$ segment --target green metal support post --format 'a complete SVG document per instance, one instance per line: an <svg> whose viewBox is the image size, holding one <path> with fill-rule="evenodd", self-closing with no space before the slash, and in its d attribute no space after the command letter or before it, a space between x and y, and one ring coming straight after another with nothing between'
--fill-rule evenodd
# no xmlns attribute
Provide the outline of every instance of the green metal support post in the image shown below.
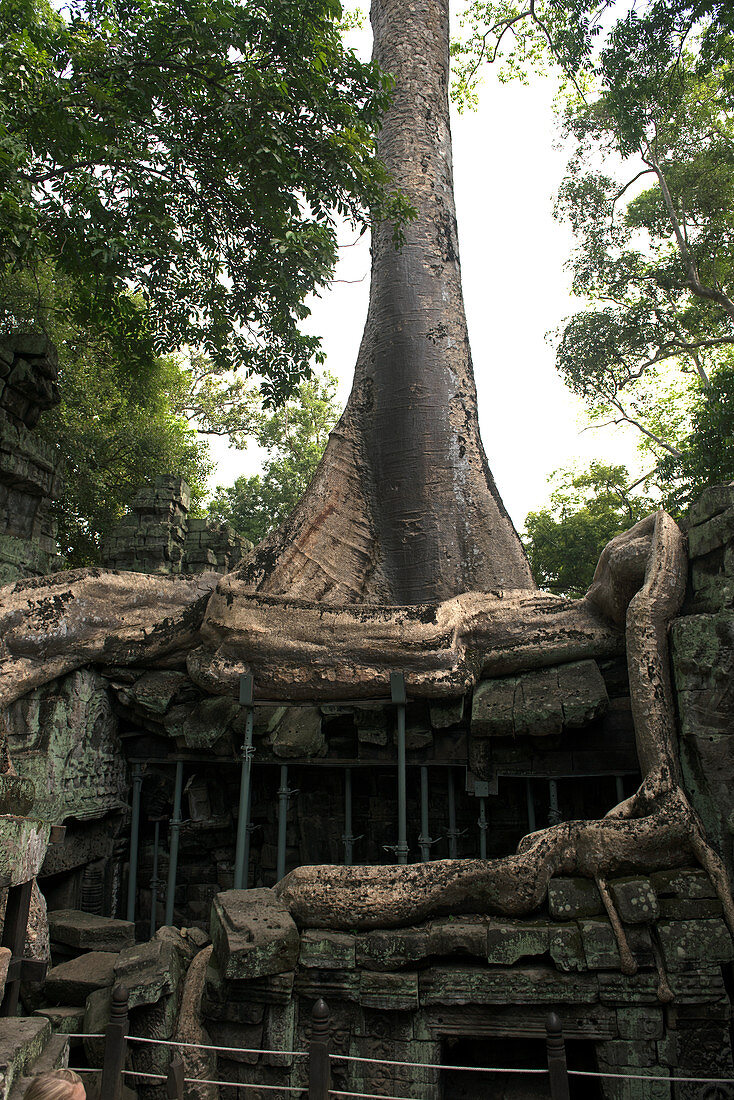
<svg viewBox="0 0 734 1100"><path fill-rule="evenodd" d="M407 800L406 767L406 741L405 722L407 698L404 672L391 672L390 678L391 690L391 699L397 708L398 785L398 841L396 847L397 862L401 865L407 864L408 851L407 838Z"/></svg>
<svg viewBox="0 0 734 1100"><path fill-rule="evenodd" d="M245 737L241 757L241 776L234 875L234 889L247 889L249 874L249 860L251 781L252 761L254 752L253 747L253 674L243 674L240 678L240 692L239 701L246 709Z"/></svg>
<svg viewBox="0 0 734 1100"><path fill-rule="evenodd" d="M421 766L420 772L421 784L421 834L418 839L421 853L421 861L426 862L430 861L430 857L431 847L433 842L429 833L429 809L428 802L429 798L428 769L426 766Z"/></svg>
<svg viewBox="0 0 734 1100"><path fill-rule="evenodd" d="M289 797L292 793L288 787L288 765L281 765L280 772L280 787L278 791L278 837L276 878L278 882L285 876L287 829L287 818Z"/></svg>
<svg viewBox="0 0 734 1100"><path fill-rule="evenodd" d="M487 839L488 825L486 813L486 798L480 795L479 800L479 816L478 820L480 855L481 859L487 859Z"/></svg>
<svg viewBox="0 0 734 1100"><path fill-rule="evenodd" d="M344 846L344 866L352 866L353 862L353 844L354 838L352 830L352 770L348 766L345 770L345 830L343 838Z"/></svg>
<svg viewBox="0 0 734 1100"><path fill-rule="evenodd" d="M183 783L183 761L178 760L176 766L173 813L170 823L169 866L165 915L165 923L168 927L173 924L179 842L180 827L182 822L181 815L181 807Z"/></svg>
<svg viewBox="0 0 734 1100"><path fill-rule="evenodd" d="M126 919L132 923L135 919L135 904L136 900L139 836L141 792L143 777L141 765L136 763L133 767L132 788L132 802L130 848L128 886Z"/></svg>
<svg viewBox="0 0 734 1100"><path fill-rule="evenodd" d="M458 858L458 840L459 832L457 828L456 807L456 801L453 769L450 766L447 771L448 823L447 835L449 854L449 858L454 859Z"/></svg>
<svg viewBox="0 0 734 1100"><path fill-rule="evenodd" d="M152 873L150 885L151 895L150 936L148 937L152 940L156 932L157 918L158 891L162 881L158 879L159 859L160 829L160 819L156 819L154 823L154 843Z"/></svg>

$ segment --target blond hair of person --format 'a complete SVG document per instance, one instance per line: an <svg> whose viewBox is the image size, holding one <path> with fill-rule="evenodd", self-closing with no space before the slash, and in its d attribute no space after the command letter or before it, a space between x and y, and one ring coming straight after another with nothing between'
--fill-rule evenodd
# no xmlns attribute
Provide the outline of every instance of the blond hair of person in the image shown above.
<svg viewBox="0 0 734 1100"><path fill-rule="evenodd" d="M83 1086L83 1082L80 1076L72 1070L67 1068L60 1068L34 1077L25 1092L23 1100L71 1100L72 1097L80 1095L78 1086Z"/></svg>

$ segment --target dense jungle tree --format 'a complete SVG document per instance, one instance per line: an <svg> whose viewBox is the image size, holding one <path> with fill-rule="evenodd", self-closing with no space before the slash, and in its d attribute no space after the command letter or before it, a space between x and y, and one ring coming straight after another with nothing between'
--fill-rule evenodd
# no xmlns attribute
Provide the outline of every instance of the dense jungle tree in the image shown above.
<svg viewBox="0 0 734 1100"><path fill-rule="evenodd" d="M170 351L184 344L203 349L217 365L257 370L272 396L288 392L318 354L318 341L299 332L307 295L328 282L336 258L336 217L363 228L388 212L400 219L406 211L402 199L389 197L387 172L374 155L374 128L389 99L389 80L372 65L363 64L341 44L338 0L267 0L255 5L226 0L161 0L157 3L73 0L58 11L44 0L0 0L0 265L27 268L43 257L77 279L85 315L92 321L116 313L119 325L135 320L125 290L140 291L149 305L157 351Z"/></svg>
<svg viewBox="0 0 734 1100"><path fill-rule="evenodd" d="M573 471L557 471L553 476L554 487L547 506L527 515L523 537L535 579L541 588L557 594L581 597L591 585L598 560L604 548L612 538L634 525L652 510L652 502L638 490L628 488L631 481L626 467L592 462L587 470Z"/></svg>

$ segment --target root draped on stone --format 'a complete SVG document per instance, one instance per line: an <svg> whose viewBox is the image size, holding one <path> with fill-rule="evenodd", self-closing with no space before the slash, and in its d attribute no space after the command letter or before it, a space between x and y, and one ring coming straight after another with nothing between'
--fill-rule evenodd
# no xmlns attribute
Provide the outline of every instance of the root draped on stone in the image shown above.
<svg viewBox="0 0 734 1100"><path fill-rule="evenodd" d="M553 874L578 874L599 880L616 873L677 866L695 857L710 875L734 934L734 912L727 876L680 784L667 631L684 598L687 563L683 538L672 518L660 510L606 546L587 597L574 602L531 590L466 593L437 604L341 606L252 594L238 576L153 577L92 569L23 582L0 589L0 706L5 706L35 687L86 663L188 667L191 678L211 694L236 695L240 673L252 670L260 698L324 700L384 693L391 669L405 670L411 696L437 697L464 692L484 676L498 676L579 659L620 653L626 644L632 706L642 781L638 791L599 820L562 823L524 838L515 855L495 860L450 860L398 867L310 867L294 870L276 888L300 924L336 928L408 925L436 914L477 910L518 917L540 906Z"/></svg>

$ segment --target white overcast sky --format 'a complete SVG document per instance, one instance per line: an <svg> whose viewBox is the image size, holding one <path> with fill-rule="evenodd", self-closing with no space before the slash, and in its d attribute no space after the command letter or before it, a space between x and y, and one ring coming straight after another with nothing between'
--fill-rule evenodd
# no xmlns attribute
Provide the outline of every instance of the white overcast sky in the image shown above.
<svg viewBox="0 0 734 1100"><path fill-rule="evenodd" d="M455 185L464 295L478 391L481 435L500 492L518 530L528 511L542 507L548 496L547 478L553 470L595 457L637 466L634 435L616 428L583 432L583 408L563 386L554 368L554 352L545 335L578 307L569 294L569 274L563 266L573 246L570 232L552 218L553 199L564 172L567 154L554 147L558 140L552 107L553 87L550 81L535 80L531 86L498 83L490 71L481 90L479 111L452 115ZM347 400L366 312L369 286L369 253L367 241L343 250L336 276L338 282L320 299L313 301L308 327L323 337L328 369L340 379L340 398ZM212 448L219 465L211 484L230 484L238 474L253 472L259 466L256 449L238 453L219 444ZM361 31L360 51L369 56L371 35Z"/></svg>

